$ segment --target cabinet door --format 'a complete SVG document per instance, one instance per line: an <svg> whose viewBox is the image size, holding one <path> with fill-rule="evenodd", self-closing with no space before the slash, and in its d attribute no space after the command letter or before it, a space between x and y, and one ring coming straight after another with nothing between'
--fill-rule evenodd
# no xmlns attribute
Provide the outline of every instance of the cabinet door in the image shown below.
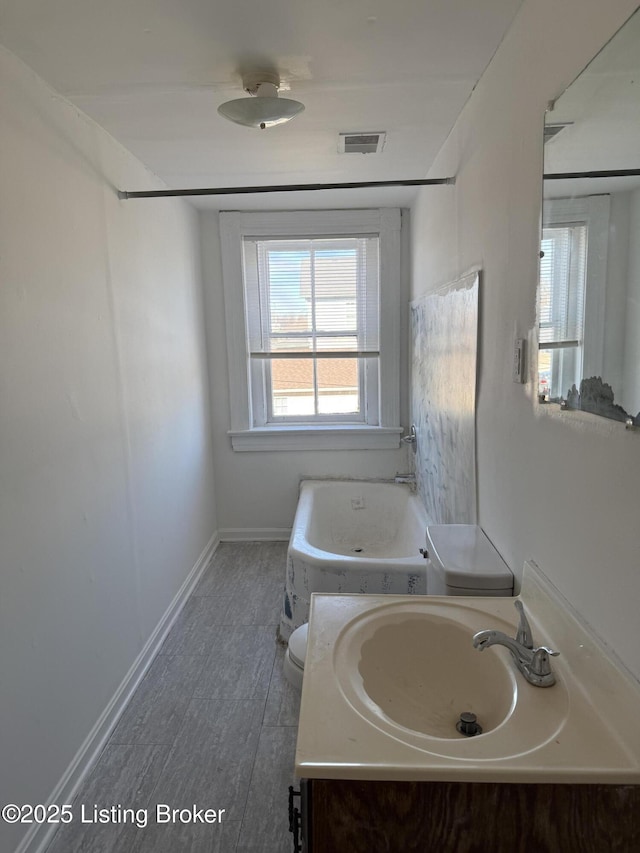
<svg viewBox="0 0 640 853"><path fill-rule="evenodd" d="M424 803L425 794L422 783L363 782L348 780L310 780L311 796L311 845L304 853L387 853L394 851L409 853L413 851L443 853L443 847L426 847L423 834L416 830L429 820Z"/></svg>
<svg viewBox="0 0 640 853"><path fill-rule="evenodd" d="M311 780L311 845L304 853L485 853L633 853L640 851L640 786L607 785L414 782L363 782L347 780Z"/></svg>

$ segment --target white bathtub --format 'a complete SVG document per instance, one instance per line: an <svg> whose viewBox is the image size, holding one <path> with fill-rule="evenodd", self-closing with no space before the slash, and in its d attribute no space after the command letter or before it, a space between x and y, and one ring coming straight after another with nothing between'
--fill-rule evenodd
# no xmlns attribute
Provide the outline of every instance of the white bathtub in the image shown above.
<svg viewBox="0 0 640 853"><path fill-rule="evenodd" d="M421 501L408 486L387 482L340 481L308 481L302 483L288 551L286 582L280 628L280 637L286 641L294 629L308 621L310 598L312 592L426 594L426 561L420 552L425 546L425 535L428 519Z"/></svg>

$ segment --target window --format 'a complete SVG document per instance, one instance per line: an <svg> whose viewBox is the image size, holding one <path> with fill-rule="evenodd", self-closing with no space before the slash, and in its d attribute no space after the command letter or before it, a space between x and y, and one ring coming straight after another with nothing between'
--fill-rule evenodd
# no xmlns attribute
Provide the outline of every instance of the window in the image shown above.
<svg viewBox="0 0 640 853"><path fill-rule="evenodd" d="M542 229L539 301L539 347L539 392L555 400L565 395L574 383L579 387L582 371L582 356L583 352L587 230L586 224L562 225Z"/></svg>
<svg viewBox="0 0 640 853"><path fill-rule="evenodd" d="M605 310L606 266L610 200L608 196L589 196L572 199L545 200L541 247L540 280L538 298L539 330L538 391L552 401L565 398L574 384L579 388L582 377L602 374Z"/></svg>
<svg viewBox="0 0 640 853"><path fill-rule="evenodd" d="M375 236L287 240L243 238L244 275L252 393L254 397L254 420L255 424L340 422L377 423L377 383L379 351L378 272L379 237Z"/></svg>
<svg viewBox="0 0 640 853"><path fill-rule="evenodd" d="M399 246L400 212L396 210L314 211L291 213L221 213L221 228L232 411L232 443L235 450L398 447L399 433Z"/></svg>

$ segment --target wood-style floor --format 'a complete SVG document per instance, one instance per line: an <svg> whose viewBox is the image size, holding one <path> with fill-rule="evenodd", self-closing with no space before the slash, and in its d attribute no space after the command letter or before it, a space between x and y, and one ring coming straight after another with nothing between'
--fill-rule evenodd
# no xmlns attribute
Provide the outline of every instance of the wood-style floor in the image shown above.
<svg viewBox="0 0 640 853"><path fill-rule="evenodd" d="M60 828L46 853L285 853L293 850L287 815L288 786L292 783L300 695L286 683L282 674L283 649L276 642L286 563L286 543L222 543L124 712L94 768L73 804L74 822ZM225 809L221 824L155 822L157 803L177 809ZM81 823L82 805L85 819L93 820L94 808L146 809L150 820L145 828L132 823Z"/></svg>

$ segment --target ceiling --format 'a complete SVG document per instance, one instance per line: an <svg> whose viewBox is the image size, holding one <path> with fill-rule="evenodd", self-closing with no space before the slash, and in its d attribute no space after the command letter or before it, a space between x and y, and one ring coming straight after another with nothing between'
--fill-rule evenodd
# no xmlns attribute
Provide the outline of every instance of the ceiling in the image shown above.
<svg viewBox="0 0 640 853"><path fill-rule="evenodd" d="M172 188L385 180L423 178L509 26L523 0L305 0L0 0L0 41L59 92L93 118ZM284 83L280 93L305 103L305 112L289 123L262 131L234 125L216 114L219 103L242 96L242 72L259 70L277 71ZM191 199L201 207L249 208L407 203L414 191L406 188L382 191L371 190L222 197ZM345 132L387 131L385 148L380 154L338 154L338 133Z"/></svg>

